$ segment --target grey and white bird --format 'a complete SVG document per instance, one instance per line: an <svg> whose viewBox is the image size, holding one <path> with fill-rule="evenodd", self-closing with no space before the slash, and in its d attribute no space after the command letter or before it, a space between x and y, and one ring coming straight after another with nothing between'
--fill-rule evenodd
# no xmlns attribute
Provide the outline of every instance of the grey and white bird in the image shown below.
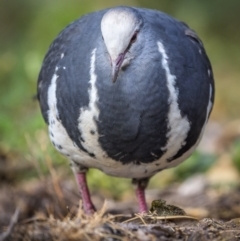
<svg viewBox="0 0 240 241"><path fill-rule="evenodd" d="M212 68L201 41L193 30L183 23L164 13L154 10L131 7L115 7L86 15L72 23L63 30L53 42L46 55L39 76L37 90L42 114L48 126L51 141L58 151L69 158L78 183L83 202L83 207L88 214L96 210L91 200L86 180L86 173L89 168L96 168L109 175L126 178L130 178L137 184L136 193L140 212L147 212L147 206L144 192L150 177L162 170L178 165L192 154L200 140L212 109L214 98L214 84Z"/></svg>

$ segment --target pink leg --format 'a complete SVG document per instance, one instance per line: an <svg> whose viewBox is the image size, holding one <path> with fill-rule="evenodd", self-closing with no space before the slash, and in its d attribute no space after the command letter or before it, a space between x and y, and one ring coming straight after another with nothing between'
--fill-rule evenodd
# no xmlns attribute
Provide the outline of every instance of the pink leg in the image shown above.
<svg viewBox="0 0 240 241"><path fill-rule="evenodd" d="M86 173L84 172L80 173L75 173L75 175L79 188L80 193L82 197L83 206L85 213L90 214L94 213L96 210L92 202L89 191L86 178Z"/></svg>
<svg viewBox="0 0 240 241"><path fill-rule="evenodd" d="M142 179L136 180L138 179L133 179L133 183L136 183L137 185L136 191L136 195L138 203L139 211L141 213L147 212L148 210L148 209L145 196L145 189L147 186L149 180L147 177L146 179Z"/></svg>

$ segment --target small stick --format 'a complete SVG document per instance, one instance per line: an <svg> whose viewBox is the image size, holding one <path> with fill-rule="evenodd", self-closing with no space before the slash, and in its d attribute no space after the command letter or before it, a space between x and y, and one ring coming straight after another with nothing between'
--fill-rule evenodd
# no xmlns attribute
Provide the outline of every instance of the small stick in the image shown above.
<svg viewBox="0 0 240 241"><path fill-rule="evenodd" d="M7 229L4 233L0 235L0 241L4 241L7 237L8 238L16 224L18 220L18 217L20 212L18 208L17 208L14 213L14 214L11 219L10 223Z"/></svg>

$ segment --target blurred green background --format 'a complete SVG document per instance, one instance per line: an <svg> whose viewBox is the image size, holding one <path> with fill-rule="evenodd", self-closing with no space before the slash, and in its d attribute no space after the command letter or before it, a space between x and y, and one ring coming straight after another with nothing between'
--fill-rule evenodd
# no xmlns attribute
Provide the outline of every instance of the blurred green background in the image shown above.
<svg viewBox="0 0 240 241"><path fill-rule="evenodd" d="M9 155L13 155L18 163L30 162L43 173L49 171L45 159L50 159L54 166L63 166L70 172L67 161L54 150L48 139L47 129L41 116L38 104L34 97L36 93L36 82L43 58L50 44L59 32L68 24L84 14L104 8L119 5L130 5L161 10L185 22L196 31L203 41L207 52L212 63L217 88L214 110L211 117L212 121L223 123L239 118L240 108L239 88L240 70L240 33L239 29L240 19L240 0L220 0L216 1L202 0L167 0L124 0L120 1L98 0L94 1L74 0L65 1L61 0L0 0L0 152ZM103 186L115 188L114 182L104 182L105 175L95 171L91 182L91 186L96 185L96 180ZM196 152L192 159L201 159L211 163L212 157L202 155ZM237 146L236 156L240 158L238 149L240 145ZM195 168L190 167L190 173ZM180 177L183 174L180 169Z"/></svg>

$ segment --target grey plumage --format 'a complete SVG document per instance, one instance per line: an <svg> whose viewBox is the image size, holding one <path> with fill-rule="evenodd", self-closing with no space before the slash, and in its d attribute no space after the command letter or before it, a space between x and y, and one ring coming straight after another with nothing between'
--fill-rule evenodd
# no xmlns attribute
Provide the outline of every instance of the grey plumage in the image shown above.
<svg viewBox="0 0 240 241"><path fill-rule="evenodd" d="M150 177L159 170L173 166L187 158L194 150L201 137L203 130L212 108L214 96L214 84L211 66L201 41L193 31L185 24L159 11L137 8L119 7L89 14L72 23L62 31L52 44L44 60L38 82L38 96L43 116L49 127L50 131L58 132L61 138L51 138L55 145L62 146L58 150L69 157L75 163L83 168L95 167L111 175L140 179ZM57 122L57 127L51 127L51 121ZM115 36L111 33L112 29L116 32ZM118 50L123 46L124 52ZM102 21L104 15L106 20Z"/></svg>

